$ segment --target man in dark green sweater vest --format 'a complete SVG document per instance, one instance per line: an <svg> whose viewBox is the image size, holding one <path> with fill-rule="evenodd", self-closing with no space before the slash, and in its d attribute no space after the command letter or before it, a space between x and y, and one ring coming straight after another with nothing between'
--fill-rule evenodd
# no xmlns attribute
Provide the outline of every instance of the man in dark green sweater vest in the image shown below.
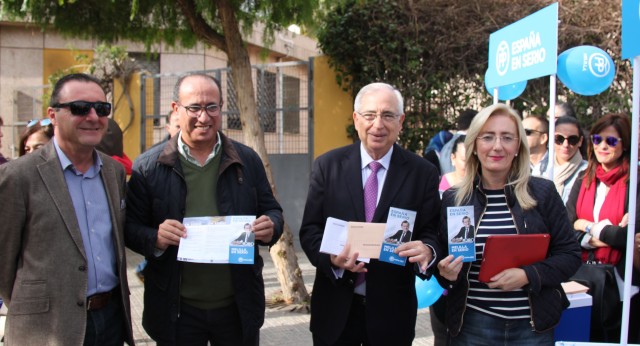
<svg viewBox="0 0 640 346"><path fill-rule="evenodd" d="M180 133L165 144L152 148L137 159L129 185L130 189L127 208L127 246L144 255L149 262L145 270L145 307L143 315L143 325L148 334L160 345L249 345L259 345L259 330L264 320L265 301L262 274L263 263L257 245L271 246L281 236L283 225L282 209L273 196L261 159L253 150L228 138L220 132L222 99L220 83L211 76L196 74L181 77L176 84L172 106L179 117ZM256 253L254 265L214 264L178 262L176 258L180 238L188 237L188 233L182 222L185 217L255 215L257 219L250 225Z"/></svg>

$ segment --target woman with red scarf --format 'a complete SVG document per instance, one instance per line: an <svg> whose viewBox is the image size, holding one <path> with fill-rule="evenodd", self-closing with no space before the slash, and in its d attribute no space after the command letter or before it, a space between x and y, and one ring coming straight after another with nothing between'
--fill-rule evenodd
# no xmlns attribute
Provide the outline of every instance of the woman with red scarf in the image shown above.
<svg viewBox="0 0 640 346"><path fill-rule="evenodd" d="M624 273L628 217L628 189L630 164L631 122L625 114L609 114L599 119L592 127L588 150L588 166L584 173L574 184L567 205L567 211L581 245L583 262L592 261L599 263L615 265L618 290L622 290L622 280ZM620 334L619 325L611 328L592 319L591 328L591 341L618 342ZM617 306L609 308L621 310L622 305L619 301ZM594 301L594 306L601 303ZM638 233L637 223L635 233Z"/></svg>

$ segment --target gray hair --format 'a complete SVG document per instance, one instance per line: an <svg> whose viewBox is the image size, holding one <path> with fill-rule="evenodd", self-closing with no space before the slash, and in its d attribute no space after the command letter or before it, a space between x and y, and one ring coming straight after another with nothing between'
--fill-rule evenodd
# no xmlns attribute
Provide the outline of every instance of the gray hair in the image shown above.
<svg viewBox="0 0 640 346"><path fill-rule="evenodd" d="M386 83L377 82L369 84L360 89L360 90L356 96L354 103L354 112L360 113L361 109L361 105L362 97L367 94L373 92L385 89L393 92L397 99L398 103L398 114L404 114L404 103L403 98L399 90L392 86Z"/></svg>

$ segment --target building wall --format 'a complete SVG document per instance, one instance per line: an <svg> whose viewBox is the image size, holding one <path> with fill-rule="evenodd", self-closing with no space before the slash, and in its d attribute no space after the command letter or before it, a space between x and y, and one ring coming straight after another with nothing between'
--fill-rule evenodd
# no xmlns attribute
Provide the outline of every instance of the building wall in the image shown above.
<svg viewBox="0 0 640 346"><path fill-rule="evenodd" d="M7 157L14 157L17 153L17 149L11 150L10 144L18 141L20 125L24 125L24 118L21 122L16 115L16 92L24 90L35 94L40 93L51 73L75 64L73 57L78 53L91 54L98 41L65 38L54 31L42 31L41 28L22 23L0 22L0 114L4 120L2 153ZM307 61L310 57L318 55L316 41L290 32L277 33L273 44L264 56L262 41L263 26L257 24L253 33L247 37L251 64L293 60ZM226 55L217 49L200 44L191 49L172 47L161 44L156 46L152 50L159 53L160 73L178 73L187 71L213 69L227 67ZM129 52L146 52L142 44L123 41L116 44L126 46ZM44 113L34 111L33 118L43 117Z"/></svg>
<svg viewBox="0 0 640 346"><path fill-rule="evenodd" d="M340 86L336 83L335 73L328 63L328 57L322 56L313 59L314 71L314 84L313 82L314 96L313 142L314 149L313 154L315 158L324 153L331 150L354 142L347 136L347 126L352 124L353 104L353 97L348 93L342 90Z"/></svg>

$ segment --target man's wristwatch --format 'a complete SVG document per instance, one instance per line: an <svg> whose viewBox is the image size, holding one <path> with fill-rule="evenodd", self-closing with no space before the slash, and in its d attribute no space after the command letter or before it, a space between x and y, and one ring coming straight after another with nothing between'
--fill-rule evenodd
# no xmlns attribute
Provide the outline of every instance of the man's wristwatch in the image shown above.
<svg viewBox="0 0 640 346"><path fill-rule="evenodd" d="M585 230L585 234L586 232L587 234L591 235L591 230L594 224L595 223L590 223L586 226Z"/></svg>

